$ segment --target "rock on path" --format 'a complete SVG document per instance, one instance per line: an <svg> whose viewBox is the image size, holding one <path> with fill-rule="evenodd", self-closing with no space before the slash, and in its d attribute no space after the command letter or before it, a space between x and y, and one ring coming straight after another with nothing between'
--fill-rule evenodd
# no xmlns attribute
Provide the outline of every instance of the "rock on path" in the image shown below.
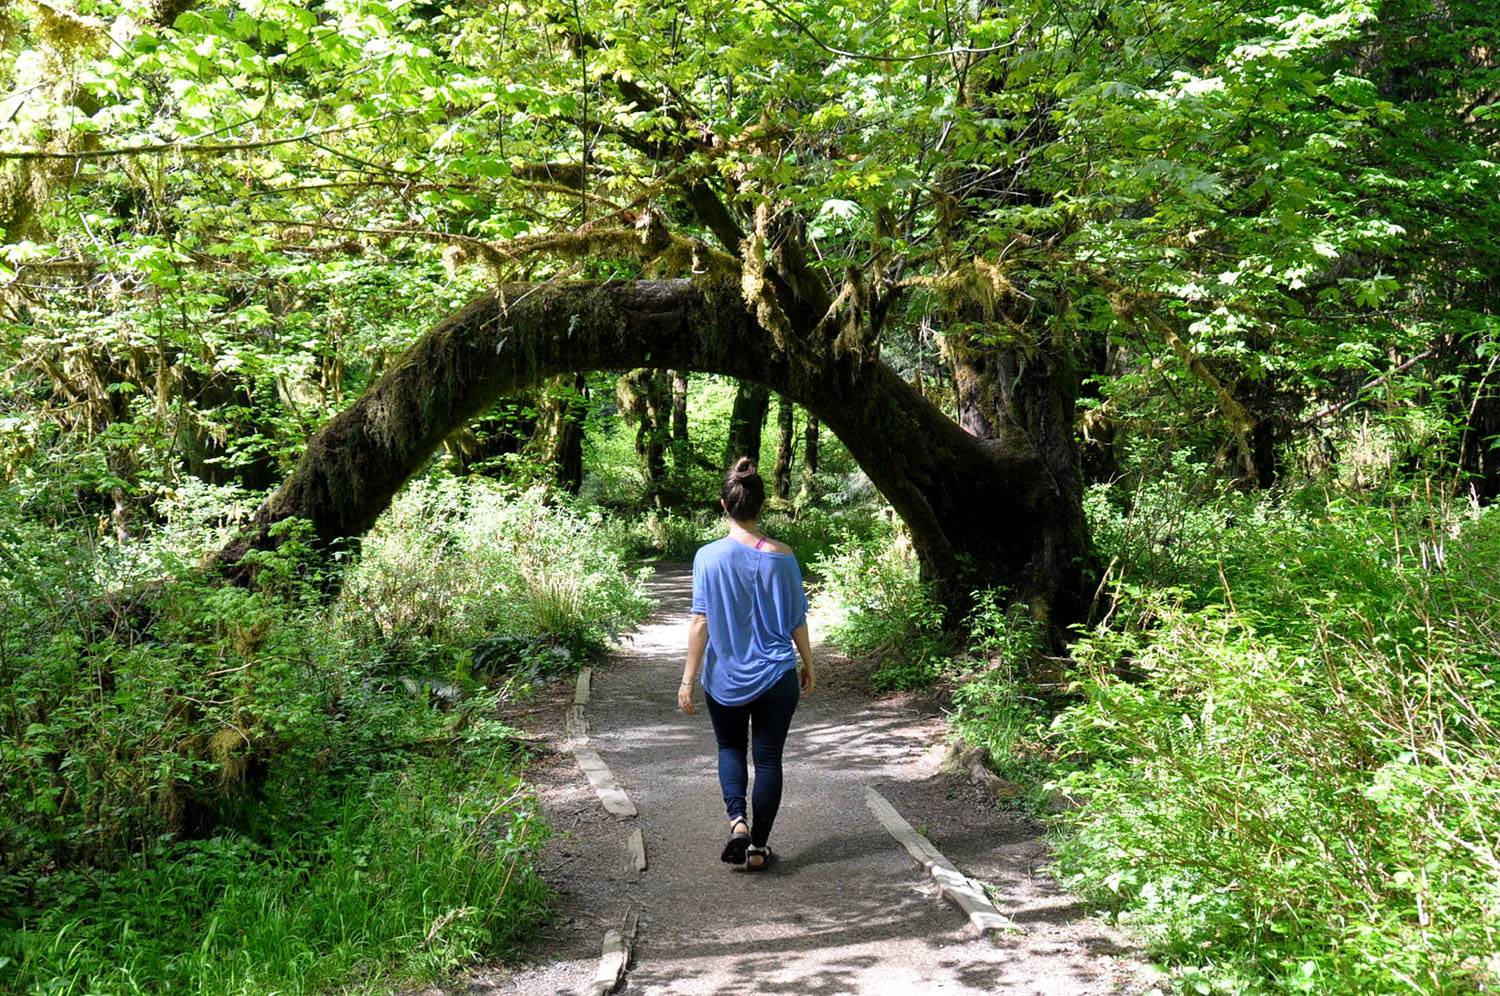
<svg viewBox="0 0 1500 996"><path fill-rule="evenodd" d="M555 834L544 857L545 874L562 897L561 919L525 965L476 971L444 992L484 994L547 994L586 992L599 962L601 937L633 915L639 919L631 970L619 992L679 996L736 992L840 996L1004 993L1019 996L1143 993L1151 988L1149 974L1115 934L1091 920L1040 869L1047 852L1033 825L995 810L981 790L934 770L945 731L939 715L905 701L873 699L851 666L820 654L820 687L800 705L785 751L785 795L772 840L781 860L769 874L745 874L717 861L726 827L716 778L714 743L700 690L698 715L686 718L676 709L690 584L686 567L661 569L652 587L662 607L592 679L587 735L639 810L637 820L620 821L606 814L569 753L551 754L530 771ZM936 887L866 809L865 788L872 784L968 875L998 887L996 905L1026 932L976 938L961 911L939 899ZM535 712L533 723L560 744L572 687L551 707ZM639 828L650 867L639 872L625 842Z"/></svg>

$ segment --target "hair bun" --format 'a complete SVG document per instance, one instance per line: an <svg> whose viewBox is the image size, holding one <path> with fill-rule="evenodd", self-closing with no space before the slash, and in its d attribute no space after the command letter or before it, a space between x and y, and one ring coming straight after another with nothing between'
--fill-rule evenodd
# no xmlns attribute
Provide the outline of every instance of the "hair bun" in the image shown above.
<svg viewBox="0 0 1500 996"><path fill-rule="evenodd" d="M726 512L737 521L748 522L758 518L765 498L765 485L757 470L756 462L748 456L742 456L736 460L726 475L721 490L721 501Z"/></svg>

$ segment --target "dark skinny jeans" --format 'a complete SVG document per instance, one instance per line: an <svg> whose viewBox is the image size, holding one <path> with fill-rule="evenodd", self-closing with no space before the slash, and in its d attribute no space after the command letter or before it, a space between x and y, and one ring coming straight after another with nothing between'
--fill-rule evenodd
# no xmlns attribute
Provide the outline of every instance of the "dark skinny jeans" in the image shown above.
<svg viewBox="0 0 1500 996"><path fill-rule="evenodd" d="M718 744L718 770L727 814L732 819L746 817L747 765L747 726L755 767L755 779L752 798L753 810L752 843L758 847L766 846L779 806L782 793L782 753L789 727L800 697L797 671L794 667L753 701L735 706L723 705L706 694L706 702Z"/></svg>

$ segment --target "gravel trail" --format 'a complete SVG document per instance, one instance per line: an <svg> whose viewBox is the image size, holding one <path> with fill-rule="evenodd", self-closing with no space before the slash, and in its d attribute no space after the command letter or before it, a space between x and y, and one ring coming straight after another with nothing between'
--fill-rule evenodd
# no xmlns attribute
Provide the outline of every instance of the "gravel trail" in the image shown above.
<svg viewBox="0 0 1500 996"><path fill-rule="evenodd" d="M548 844L543 868L562 899L560 920L523 965L479 970L435 993L542 994L587 992L605 931L636 911L640 920L632 967L620 992L677 996L725 993L855 994L1136 994L1152 989L1150 974L1120 936L1092 920L1044 874L1047 849L1030 821L997 811L982 790L938 771L945 726L930 704L910 698L874 698L855 666L819 648L820 686L800 704L785 750L785 792L771 843L781 859L769 873L747 874L717 861L726 829L714 766L714 744L700 689L698 715L686 718L674 706L685 638L690 579L686 565L661 568L651 587L661 609L595 672L587 713L590 741L641 812L633 821L607 816L563 744L564 688L516 719L557 747L529 771L556 835ZM866 785L874 786L969 876L993 885L996 905L1026 932L979 938L872 816L863 801ZM649 867L638 873L629 860L626 838L637 827L643 831Z"/></svg>

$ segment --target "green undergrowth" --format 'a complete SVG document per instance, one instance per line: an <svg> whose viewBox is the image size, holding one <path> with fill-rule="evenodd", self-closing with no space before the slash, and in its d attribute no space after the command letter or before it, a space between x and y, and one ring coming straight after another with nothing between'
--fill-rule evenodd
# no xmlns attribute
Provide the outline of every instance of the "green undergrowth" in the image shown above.
<svg viewBox="0 0 1500 996"><path fill-rule="evenodd" d="M831 622L829 636L836 646L849 656L875 661L869 678L874 689L883 692L938 688L949 694L947 711L952 732L971 747L983 750L991 766L1008 782L1007 806L1039 812L1049 801L1045 783L1052 773L1045 748L1046 704L1037 687L1037 664L1045 644L1045 635L1026 604L1009 599L1000 587L975 593L970 611L957 626L945 625L944 610L920 578L915 558L905 544L885 538L846 543L817 563L822 581L816 598Z"/></svg>
<svg viewBox="0 0 1500 996"><path fill-rule="evenodd" d="M887 531L865 538L853 539L824 554L813 564L820 581L815 599L826 617L830 640L848 656L876 661L870 680L878 691L897 691L929 686L941 675L954 648L950 635L943 632L943 609L920 578L914 554Z"/></svg>
<svg viewBox="0 0 1500 996"><path fill-rule="evenodd" d="M413 482L362 541L361 556L346 578L334 613L339 625L369 644L372 653L409 664L419 662L466 667L476 646L503 634L519 634L565 650L567 660L578 660L598 652L623 629L646 617L652 606L641 593L641 583L649 569L628 569L626 548L600 512L553 503L542 489L520 491L480 479L447 479Z"/></svg>
<svg viewBox="0 0 1500 996"><path fill-rule="evenodd" d="M15 911L20 922L3 935L4 985L10 991L56 993L314 993L337 986L352 991L388 991L392 983L420 981L479 957L502 956L531 935L549 914L548 893L534 866L544 829L517 773L520 760L504 729L467 711L467 728L456 732L451 721L382 723L383 745L367 745L368 759L298 758L307 768L296 772L287 756L243 820L200 839L152 841L116 869L51 871L37 881L28 906Z"/></svg>
<svg viewBox="0 0 1500 996"><path fill-rule="evenodd" d="M1069 660L1051 658L1029 612L997 591L980 592L961 632L948 633L910 555L891 542L850 543L822 562L824 603L841 650L877 661L871 677L878 690L935 687L947 694L951 730L986 757L1009 784L1005 804L1046 817L1057 835L1057 872L1080 894L1133 929L1184 994L1459 994L1500 989L1500 570L1500 512L1435 500L1426 486L1382 496L1309 491L1267 496L1222 491L1206 473L1183 468L1136 490L1097 486L1087 505L1106 578L1091 622L1077 629Z"/></svg>
<svg viewBox="0 0 1500 996"><path fill-rule="evenodd" d="M1055 685L1044 680L1046 634L1025 603L1008 600L1003 589L975 592L975 603L965 622L963 652L951 658L942 676L951 693L949 711L950 728L965 744L983 751L989 766L1006 780L1008 790L1005 805L1035 814L1042 812L1053 798L1045 785L1052 772L1045 725L1056 692Z"/></svg>
<svg viewBox="0 0 1500 996"><path fill-rule="evenodd" d="M294 523L253 589L222 588L193 565L249 507L242 496L185 488L160 502L167 522L139 541L104 541L15 491L0 500L0 791L10 803L0 815L0 990L21 993L382 991L429 978L478 957L504 957L546 920L549 899L534 866L546 829L520 776L527 755L516 733L496 718L501 703L574 666L650 608L596 518L547 503L542 494L440 480L410 486L369 536L358 560L340 569L313 558ZM344 583L332 604L324 599L337 568Z"/></svg>
<svg viewBox="0 0 1500 996"><path fill-rule="evenodd" d="M1500 909L1500 694L1494 682L1500 647L1500 520L1494 510L1446 509L1423 496L1373 503L1309 494L1257 501L1241 495L1176 496L1158 489L1127 508L1105 492L1094 495L1096 536L1114 547L1113 605L1074 645L1076 703L1055 718L1050 748L1061 761L1058 788L1082 806L1064 813L1058 866L1071 885L1136 926L1192 993L1465 993L1497 985Z"/></svg>

